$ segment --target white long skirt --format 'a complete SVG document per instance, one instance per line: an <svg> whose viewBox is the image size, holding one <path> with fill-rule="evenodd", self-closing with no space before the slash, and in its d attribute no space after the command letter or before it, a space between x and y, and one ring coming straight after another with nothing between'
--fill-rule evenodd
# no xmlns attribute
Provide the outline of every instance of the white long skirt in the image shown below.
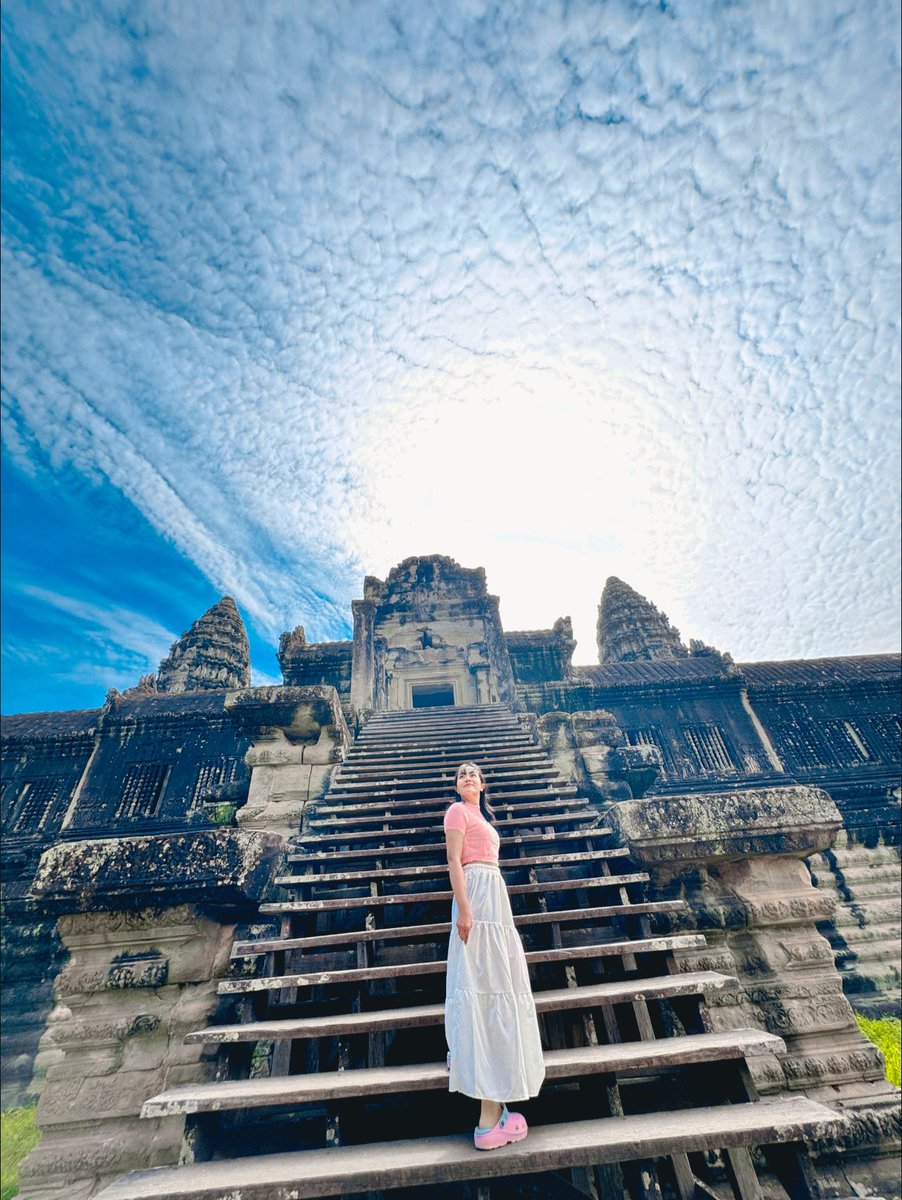
<svg viewBox="0 0 902 1200"><path fill-rule="evenodd" d="M509 897L499 868L487 864L471 863L463 866L467 893L474 921L467 944L462 943L456 928L458 904L453 900L446 983L445 1032L450 1054L449 1089L475 1098L500 1102L521 1101L538 1094L546 1074L535 1007L522 943L513 921Z"/></svg>

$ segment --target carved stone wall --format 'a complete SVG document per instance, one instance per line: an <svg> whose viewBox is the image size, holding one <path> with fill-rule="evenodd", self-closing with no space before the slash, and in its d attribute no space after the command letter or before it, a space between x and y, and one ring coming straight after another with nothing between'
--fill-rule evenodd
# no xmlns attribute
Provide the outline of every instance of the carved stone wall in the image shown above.
<svg viewBox="0 0 902 1200"><path fill-rule="evenodd" d="M744 994L737 1005L731 997L712 998L712 1021L720 1028L757 1024L782 1037L788 1049L777 1073L772 1064L753 1068L760 1091L800 1090L841 1110L846 1117L844 1144L878 1155L898 1153L898 1092L885 1081L882 1056L858 1031L827 941L817 926L832 917L833 897L815 888L802 858L828 850L841 826L841 816L827 793L810 787L787 787L623 802L612 807L609 815L635 858L649 870L656 898L686 898L690 908L682 917L658 917L658 929L696 928L707 935L707 949L677 954L680 970L714 969L738 975ZM822 1154L829 1158L831 1147L821 1147Z"/></svg>
<svg viewBox="0 0 902 1200"><path fill-rule="evenodd" d="M55 1004L40 1044L35 1071L44 1078L36 1117L43 1138L24 1163L20 1175L22 1200L86 1200L124 1171L178 1161L184 1118L139 1119L143 1102L164 1087L209 1079L214 1066L198 1046L184 1046L184 1034L206 1024L218 1005L217 984L227 969L237 923L252 919L274 873L284 843L268 834L221 830L59 844L44 853L34 884L36 904L59 916L59 935L69 958L54 984Z"/></svg>
<svg viewBox="0 0 902 1200"><path fill-rule="evenodd" d="M307 644L304 626L297 626L293 631L282 633L280 640L278 658L285 684L292 686L306 686L327 685L334 686L344 701L350 698L352 666L353 642L349 641Z"/></svg>
<svg viewBox="0 0 902 1200"><path fill-rule="evenodd" d="M56 931L56 922L41 914L34 904L14 899L4 904L1 940L2 947L2 974L0 978L0 1031L3 1047L3 1064L0 1076L0 1106L4 1109L31 1103L40 1092L43 1084L41 1075L35 1073L35 1060L40 1039L53 1004L53 982L67 955Z"/></svg>
<svg viewBox="0 0 902 1200"><path fill-rule="evenodd" d="M415 687L446 689L457 705L481 704L501 701L517 706L511 663L500 620L497 597L488 594L483 569L469 570L442 555L407 559L391 571L385 581L367 576L364 586L364 598L353 603L355 626L351 698L357 713L383 708L415 708Z"/></svg>
<svg viewBox="0 0 902 1200"><path fill-rule="evenodd" d="M320 698L299 706L290 725L275 725L265 729L247 752L245 760L252 771L247 803L238 813L238 823L242 828L267 830L287 839L297 833L308 808L325 794L334 769L343 759L350 741L350 735L336 695L329 689L317 689Z"/></svg>
<svg viewBox="0 0 902 1200"><path fill-rule="evenodd" d="M660 756L654 747L627 745L625 736L610 713L603 711L570 713L556 712L534 718L537 737L561 773L573 780L588 797L603 805L619 800L641 796L652 786L660 770Z"/></svg>
<svg viewBox="0 0 902 1200"><path fill-rule="evenodd" d="M41 1077L32 1080L32 1066L42 1028L52 1005L52 981L66 956L51 919L37 911L29 893L41 855L64 837L103 840L117 835L152 836L167 831L209 830L216 819L233 820L235 809L242 826L287 835L296 832L304 805L321 796L349 738L337 693L331 687L276 687L233 691L212 689L179 695L142 690L110 696L103 709L83 713L35 714L3 719L4 783L2 862L3 932L2 945L3 1105L21 1102L41 1089ZM200 845L191 839L167 842L176 887L203 864L171 857L177 845ZM120 879L108 878L127 901L130 885L126 870ZM72 863L78 877L84 879L80 864Z"/></svg>
<svg viewBox="0 0 902 1200"><path fill-rule="evenodd" d="M219 925L188 905L162 910L76 914L60 919L60 935L71 957L55 983L56 1003L41 1041L36 1068L45 1078L36 1116L43 1138L21 1168L21 1200L85 1200L126 1170L177 1162L184 1118L138 1119L143 1101L165 1087L211 1078L213 1063L202 1061L201 1047L183 1045L184 1034L206 1023L217 1005L217 981L227 967L235 925Z"/></svg>

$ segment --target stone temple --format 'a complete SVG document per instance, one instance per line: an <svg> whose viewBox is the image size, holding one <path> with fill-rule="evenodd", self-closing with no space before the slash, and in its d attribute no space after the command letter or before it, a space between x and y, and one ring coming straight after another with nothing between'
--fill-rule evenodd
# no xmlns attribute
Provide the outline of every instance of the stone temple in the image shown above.
<svg viewBox="0 0 902 1200"><path fill-rule="evenodd" d="M37 1099L41 1140L21 1169L22 1200L177 1198L443 1197L630 1200L898 1195L899 1092L886 1082L881 1053L859 1033L853 1013L900 1014L900 657L889 655L748 664L680 634L654 605L617 578L606 581L598 610L598 665L575 667L569 618L538 631L505 631L483 571L435 555L404 560L384 580L368 577L353 607L353 640L310 644L300 626L280 638L281 686L251 687L247 636L236 604L226 596L192 625L158 669L97 709L3 717L3 1108ZM472 1148L473 1101L447 1092L442 1014L450 900L440 821L461 759L480 761L488 776L502 841L502 867L530 968L546 1056L546 1086L524 1109L532 1127L525 1142L483 1155Z"/></svg>

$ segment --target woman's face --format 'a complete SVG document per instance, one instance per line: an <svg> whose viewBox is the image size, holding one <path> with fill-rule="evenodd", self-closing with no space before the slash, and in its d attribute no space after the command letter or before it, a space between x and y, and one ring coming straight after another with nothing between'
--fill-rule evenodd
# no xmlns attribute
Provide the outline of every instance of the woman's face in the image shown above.
<svg viewBox="0 0 902 1200"><path fill-rule="evenodd" d="M480 769L473 763L464 763L458 768L455 789L463 800L478 803L480 795L484 787L484 781Z"/></svg>

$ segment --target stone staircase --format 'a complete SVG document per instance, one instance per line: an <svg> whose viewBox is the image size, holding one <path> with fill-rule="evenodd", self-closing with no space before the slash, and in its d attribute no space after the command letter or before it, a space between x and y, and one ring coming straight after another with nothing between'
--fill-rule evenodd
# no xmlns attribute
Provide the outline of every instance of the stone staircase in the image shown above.
<svg viewBox="0 0 902 1200"><path fill-rule="evenodd" d="M278 921L281 934L237 942L232 955L241 968L220 984L225 1022L192 1032L186 1041L205 1044L219 1058L216 1082L172 1088L146 1101L143 1117L185 1114L182 1165L132 1173L102 1191L102 1200L283 1200L390 1192L400 1197L690 1199L732 1194L740 1200L761 1200L756 1165L763 1159L788 1196L811 1198L816 1190L802 1141L829 1134L834 1113L804 1098L758 1101L746 1061L752 1056L781 1054L782 1040L758 1029L714 1032L706 1019L706 995L739 986L734 978L709 971L675 974L674 952L705 946L702 935L653 936L651 917L684 904L644 898L645 874L632 865L599 814L557 771L508 707L495 705L377 714L366 724L323 800L309 811L279 882L286 898L261 907L261 916ZM546 1053L546 1080L541 1095L524 1107L532 1130L523 1143L482 1154L471 1145L476 1102L447 1092L442 1006L451 899L441 822L460 760L479 762L487 777L502 841L501 864L529 963Z"/></svg>
<svg viewBox="0 0 902 1200"><path fill-rule="evenodd" d="M821 931L831 944L838 968L843 976L845 990L855 1008L870 1016L902 1015L902 907L900 903L902 868L898 847L880 844L870 847L850 842L846 830L841 830L831 850L812 858L809 864L816 887L835 895L836 907L833 919L821 925Z"/></svg>

